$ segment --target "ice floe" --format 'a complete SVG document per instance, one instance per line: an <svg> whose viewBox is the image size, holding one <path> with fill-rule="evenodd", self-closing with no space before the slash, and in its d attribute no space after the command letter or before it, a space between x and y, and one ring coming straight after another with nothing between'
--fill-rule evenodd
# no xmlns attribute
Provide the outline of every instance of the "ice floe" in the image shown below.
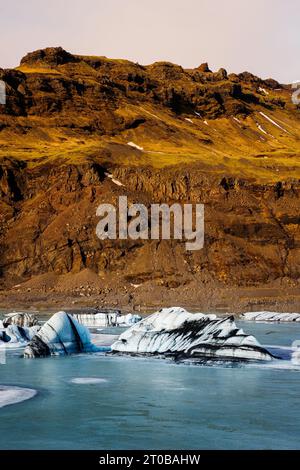
<svg viewBox="0 0 300 470"><path fill-rule="evenodd" d="M96 347L92 344L89 331L85 326L81 324L71 315L62 311L56 313L45 323L28 344L24 351L24 357L44 357L55 354L70 354L95 351Z"/></svg>
<svg viewBox="0 0 300 470"><path fill-rule="evenodd" d="M37 391L33 389L14 386L8 386L0 384L0 408L22 402L23 401L28 400L34 397L37 393Z"/></svg>
<svg viewBox="0 0 300 470"><path fill-rule="evenodd" d="M265 311L258 311L254 312L247 312L243 313L240 317L241 319L249 321L264 322L294 322L292 321L299 322L300 320L300 313L285 313Z"/></svg>
<svg viewBox="0 0 300 470"><path fill-rule="evenodd" d="M93 327L112 327L117 325L117 318L120 314L117 312L109 312L107 313L101 312L99 313L80 313L72 314L72 317L76 319L80 323L86 326Z"/></svg>
<svg viewBox="0 0 300 470"><path fill-rule="evenodd" d="M79 378L74 378L70 380L71 383L76 384L84 384L82 385L89 384L100 384L107 383L108 381L108 380L103 378L89 377L77 377Z"/></svg>
<svg viewBox="0 0 300 470"><path fill-rule="evenodd" d="M14 324L23 327L30 327L38 324L38 320L35 314L31 313L21 312L13 312L4 315L3 325Z"/></svg>
<svg viewBox="0 0 300 470"><path fill-rule="evenodd" d="M128 313L130 314L122 315L117 312L109 312L107 313L101 312L93 314L94 313L81 313L72 315L78 322L90 327L94 326L97 327L101 326L105 327L126 326L130 326L136 323L141 320L141 316L134 314Z"/></svg>
<svg viewBox="0 0 300 470"><path fill-rule="evenodd" d="M116 353L124 353L141 355L146 354L151 354L172 356L178 360L186 360L201 361L209 359L248 360L272 360L272 355L262 347L254 337L246 334L236 326L233 317L219 318L214 315L206 315L201 313L193 314L179 307L163 309L147 317L120 335L119 339L112 345L112 351Z"/></svg>

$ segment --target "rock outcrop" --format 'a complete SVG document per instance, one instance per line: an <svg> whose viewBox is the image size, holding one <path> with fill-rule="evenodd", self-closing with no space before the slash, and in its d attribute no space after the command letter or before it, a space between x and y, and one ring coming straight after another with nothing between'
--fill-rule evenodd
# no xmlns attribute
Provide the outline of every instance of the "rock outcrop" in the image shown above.
<svg viewBox="0 0 300 470"><path fill-rule="evenodd" d="M181 299L196 305L213 298L212 289L261 287L268 285L273 291L291 289L290 297L299 302L300 254L299 209L300 183L299 149L300 135L299 108L291 102L291 88L271 80L263 80L249 73L229 74L223 69L213 73L206 64L190 70L164 61L145 66L127 61L70 54L61 48L48 48L27 54L17 69L0 71L0 79L6 82L7 104L0 106L0 295L6 305L6 296L33 304L36 299L67 292L74 297L95 297L95 305L116 301L131 306L147 303L157 295L178 303ZM151 240L99 240L95 233L97 223L96 208L101 203L115 203L119 195L126 195L129 202L156 203L205 203L205 245L203 250L188 253L181 241ZM68 275L80 280L72 282ZM224 302L219 297L215 304Z"/></svg>

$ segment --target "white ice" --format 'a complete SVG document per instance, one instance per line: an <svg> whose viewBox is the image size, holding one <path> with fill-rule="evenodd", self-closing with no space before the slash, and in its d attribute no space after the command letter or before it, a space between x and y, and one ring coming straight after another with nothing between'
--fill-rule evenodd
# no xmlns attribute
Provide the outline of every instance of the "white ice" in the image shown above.
<svg viewBox="0 0 300 470"><path fill-rule="evenodd" d="M249 321L266 322L290 322L294 321L299 322L300 320L300 313L286 313L278 312L262 311L259 311L255 312L246 312L241 315L241 319Z"/></svg>
<svg viewBox="0 0 300 470"><path fill-rule="evenodd" d="M10 386L0 385L0 408L18 403L33 398L37 393L37 391L33 389L25 388L14 386Z"/></svg>
<svg viewBox="0 0 300 470"><path fill-rule="evenodd" d="M107 327L120 325L129 326L141 320L141 316L134 314L119 315L118 313L98 313L94 314L90 313L84 313L82 314L74 314L73 316L76 320L85 325L90 327L95 326L100 326Z"/></svg>
<svg viewBox="0 0 300 470"><path fill-rule="evenodd" d="M85 326L81 324L73 317L65 312L61 311L54 314L42 327L38 332L33 339L33 349L30 341L24 352L25 357L34 357L35 346L34 345L35 339L41 340L49 349L51 354L70 354L80 352L91 352L95 346L91 343L91 339L89 331Z"/></svg>
<svg viewBox="0 0 300 470"><path fill-rule="evenodd" d="M76 384L84 384L82 385L91 384L98 384L107 383L108 381L108 380L103 378L89 377L77 377L79 378L74 378L70 380L71 383Z"/></svg>
<svg viewBox="0 0 300 470"><path fill-rule="evenodd" d="M41 326L36 325L32 327L21 327L21 329L25 335L25 338L20 332L20 328L16 325L9 325L6 329L0 328L1 332L0 333L5 331L6 335L11 339L7 342L1 341L1 333L0 336L0 349L9 349L24 348L39 330Z"/></svg>
<svg viewBox="0 0 300 470"><path fill-rule="evenodd" d="M192 314L179 307L165 308L147 317L120 335L119 339L112 345L112 351L132 353L150 353L154 354L175 353L183 353L190 357L223 357L245 359L270 360L271 356L261 348L254 336L245 335L242 329L238 329L232 317L218 319L215 314L208 315L201 313Z"/></svg>

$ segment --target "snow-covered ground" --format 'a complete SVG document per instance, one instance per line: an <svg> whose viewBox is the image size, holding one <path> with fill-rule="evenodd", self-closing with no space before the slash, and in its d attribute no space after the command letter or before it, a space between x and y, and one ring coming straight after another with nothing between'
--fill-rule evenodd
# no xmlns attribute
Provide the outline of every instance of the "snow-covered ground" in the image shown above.
<svg viewBox="0 0 300 470"><path fill-rule="evenodd" d="M91 385L107 383L108 382L107 379L95 377L78 377L70 380L70 382L74 384L85 385Z"/></svg>
<svg viewBox="0 0 300 470"><path fill-rule="evenodd" d="M258 90L266 95L269 95L269 93L265 88L259 87Z"/></svg>
<svg viewBox="0 0 300 470"><path fill-rule="evenodd" d="M133 142L129 142L126 144L132 147L141 151L144 151L143 147L142 147L138 145Z"/></svg>
<svg viewBox="0 0 300 470"><path fill-rule="evenodd" d="M264 113L260 111L260 115L262 116L271 123L275 126L277 127L286 133L288 133L288 131L284 128L281 126L267 115Z"/></svg>
<svg viewBox="0 0 300 470"><path fill-rule="evenodd" d="M111 179L112 182L118 186L124 186L124 184L120 182L120 181L115 178L114 177L113 175L109 173L105 173L105 177L106 176Z"/></svg>

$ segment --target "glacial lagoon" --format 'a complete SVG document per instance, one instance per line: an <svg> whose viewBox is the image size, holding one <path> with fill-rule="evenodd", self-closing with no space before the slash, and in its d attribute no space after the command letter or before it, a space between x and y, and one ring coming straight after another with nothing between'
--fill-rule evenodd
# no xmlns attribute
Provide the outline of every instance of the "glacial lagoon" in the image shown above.
<svg viewBox="0 0 300 470"><path fill-rule="evenodd" d="M100 353L33 359L22 359L20 350L9 349L0 359L0 386L24 388L24 401L0 407L0 449L170 449L174 448L197 449L300 449L300 366L290 361L289 350L293 341L300 339L300 323L283 324L244 322L237 322L245 331L254 335L262 345L266 345L287 359L265 363L235 364L218 362L213 364L195 366L175 363L164 359L110 356ZM92 332L103 339L123 330L119 328ZM28 397L28 389L38 392Z"/></svg>

